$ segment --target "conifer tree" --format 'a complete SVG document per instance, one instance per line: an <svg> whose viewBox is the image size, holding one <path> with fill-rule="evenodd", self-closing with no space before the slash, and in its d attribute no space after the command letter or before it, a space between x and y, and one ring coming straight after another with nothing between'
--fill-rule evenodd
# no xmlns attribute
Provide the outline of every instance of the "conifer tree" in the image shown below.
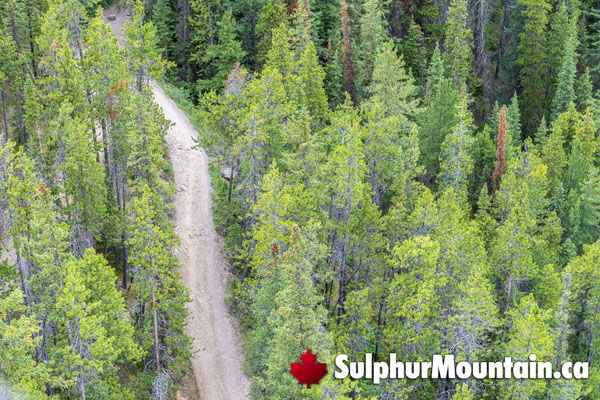
<svg viewBox="0 0 600 400"><path fill-rule="evenodd" d="M417 90L414 83L414 79L407 73L402 55L397 57L393 42L389 41L382 44L376 56L372 77L369 89L369 93L371 97L377 97L387 108L387 115L398 114L402 124L408 124L408 120L413 119L420 110L418 109Z"/></svg>
<svg viewBox="0 0 600 400"><path fill-rule="evenodd" d="M188 24L190 28L190 50L189 59L194 69L197 79L207 79L216 73L216 69L213 60L206 61L206 50L217 42L217 33L218 29L217 25L222 13L222 5L220 0L191 0L189 4L190 10L188 17Z"/></svg>
<svg viewBox="0 0 600 400"><path fill-rule="evenodd" d="M515 92L506 110L507 130L507 141L506 148L507 160L512 159L520 148L521 139L523 135L522 132L522 128L520 106L519 100L516 92Z"/></svg>
<svg viewBox="0 0 600 400"><path fill-rule="evenodd" d="M598 360L595 351L599 347L598 333L600 326L600 320L598 312L599 306L599 285L597 264L600 256L600 240L592 244L584 246L582 255L571 260L565 271L572 276L572 284L571 288L572 296L570 307L574 337L578 339L573 342L572 358L590 363L590 380L583 383L583 393L587 392L592 396L598 395L598 387L595 383L598 378Z"/></svg>
<svg viewBox="0 0 600 400"><path fill-rule="evenodd" d="M248 309L254 328L249 334L245 344L246 352L255 373L263 373L268 355L265 351L267 344L272 336L274 327L264 323L276 308L275 301L277 293L282 289L283 276L280 266L282 260L281 256L288 249L291 230L290 213L289 209L291 200L290 191L284 184L278 169L274 167L263 177L261 191L253 210L256 222L253 226L251 232L254 248L250 264L255 276L246 281L252 280L256 286L256 293L251 299Z"/></svg>
<svg viewBox="0 0 600 400"><path fill-rule="evenodd" d="M455 88L458 89L464 84L471 80L470 85L473 85L473 51L471 43L473 35L467 20L468 16L467 5L467 0L452 0L449 6L445 40L444 44L446 51L445 58L448 74L452 79Z"/></svg>
<svg viewBox="0 0 600 400"><path fill-rule="evenodd" d="M288 373L290 364L289 360L293 359L307 349L324 359L328 359L331 343L328 333L324 329L326 310L318 304L319 298L311 276L313 269L312 263L318 258L311 247L300 234L297 227L292 227L292 232L289 239L290 247L283 255L283 261L280 266L282 278L281 289L275 296L274 302L275 307L268 318L266 323L271 327L272 335L266 346L267 353L265 379L258 380L258 386L262 389L263 397L269 399L292 398L296 396L298 382ZM273 378L279 380L279 385L272 385Z"/></svg>
<svg viewBox="0 0 600 400"><path fill-rule="evenodd" d="M0 374L5 382L11 384L19 391L25 392L33 399L47 399L44 385L50 378L47 365L36 363L36 349L41 338L36 336L39 328L35 319L27 315L27 309L23 302L23 292L18 289L14 289L0 296Z"/></svg>
<svg viewBox="0 0 600 400"><path fill-rule="evenodd" d="M221 89L225 81L230 70L234 67L235 63L240 61L246 55L242 49L241 42L237 39L236 24L235 20L230 11L226 11L223 15L222 19L217 23L217 31L218 43L211 44L207 48L203 60L205 62L213 62L215 74L209 79L205 79L198 82L198 87L199 91L204 91L210 89Z"/></svg>
<svg viewBox="0 0 600 400"><path fill-rule="evenodd" d="M473 162L471 151L473 140L471 133L473 126L472 116L468 108L467 96L463 95L457 107L456 111L458 122L457 126L445 138L440 150L440 173L438 176L438 183L442 191L448 188L452 188L455 195L459 198L462 203L466 205L467 197L467 180L473 167Z"/></svg>
<svg viewBox="0 0 600 400"><path fill-rule="evenodd" d="M552 115L551 120L554 120L561 113L568 110L569 104L576 101L575 88L576 67L577 61L576 55L577 39L573 28L571 28L571 32L566 40L566 42L562 64L558 74L558 84L552 103Z"/></svg>
<svg viewBox="0 0 600 400"><path fill-rule="evenodd" d="M354 59L354 55L350 23L348 16L348 9L346 0L342 0L340 12L341 12L342 40L343 45L342 50L343 78L343 85L344 89L350 96L353 102L356 102L355 80L356 70Z"/></svg>
<svg viewBox="0 0 600 400"><path fill-rule="evenodd" d="M127 362L139 357L139 351L133 337L133 328L125 313L125 304L115 285L116 278L104 259L92 250L88 250L81 260L69 262L66 266L64 285L58 293L56 300L56 314L53 319L62 331L51 361L54 368L68 381L72 382L73 390L78 393L80 398L93 397L92 393L104 393L111 398L127 388L114 387L117 381L116 370L117 363Z"/></svg>
<svg viewBox="0 0 600 400"><path fill-rule="evenodd" d="M153 4L152 13L152 20L156 28L157 44L163 55L165 60L169 60L169 49L173 47L174 37L175 33L173 29L174 23L175 21L172 9L168 0L158 0Z"/></svg>
<svg viewBox="0 0 600 400"><path fill-rule="evenodd" d="M446 137L458 123L455 110L459 101L459 92L453 88L452 80L445 77L445 70L439 49L437 46L433 54L428 70L427 92L425 99L425 106L419 117L419 130L420 138L419 147L423 156L423 164L426 169L428 176L436 176L439 172L439 160L441 145Z"/></svg>
<svg viewBox="0 0 600 400"><path fill-rule="evenodd" d="M134 283L132 289L138 297L137 302L136 323L139 327L138 333L145 359L151 362L155 382L163 380L168 376L172 380L181 373L183 363L190 357L190 340L183 331L186 315L185 303L190 300L186 289L178 279L174 269L177 265L177 259L170 251L175 243L172 235L161 226L155 196L147 185L142 185L139 196L132 201L132 210L134 218L131 235L128 241L131 251L131 262L134 267ZM155 387L161 390L168 389L168 385L159 385ZM162 392L154 394L158 397L166 395ZM151 323L145 323L147 317ZM146 316L146 309L150 315Z"/></svg>
<svg viewBox="0 0 600 400"><path fill-rule="evenodd" d="M256 34L259 39L257 46L257 59L260 64L264 63L268 58L269 53L274 40L274 31L282 25L287 27L288 21L288 17L284 1L280 0L267 0L264 4L257 18L258 18L256 25Z"/></svg>
<svg viewBox="0 0 600 400"><path fill-rule="evenodd" d="M587 9L583 9L583 14L585 17L585 23L583 33L583 40L585 45L584 52L585 63L593 74L597 74L600 70L600 7L597 5L593 5Z"/></svg>
<svg viewBox="0 0 600 400"><path fill-rule="evenodd" d="M538 361L551 361L554 355L552 338L549 324L550 314L539 308L532 294L523 298L515 309L509 313L510 327L507 333L506 350L505 354L516 361L528 361L530 355L535 354ZM505 396L509 397L518 395L527 397L534 396L544 393L546 386L546 381L542 379L509 379L504 381L501 391Z"/></svg>
<svg viewBox="0 0 600 400"><path fill-rule="evenodd" d="M86 248L94 245L95 239L99 237L98 226L101 226L106 216L106 191L103 166L99 162L94 148L92 139L79 119L70 119L74 109L70 104L64 103L59 112L57 127L59 146L64 149L64 162L56 168L55 175L63 179L61 191L66 197L66 205L64 209L70 221L70 225L73 252L77 257L81 256Z"/></svg>
<svg viewBox="0 0 600 400"><path fill-rule="evenodd" d="M293 68L293 54L291 47L290 29L285 24L281 24L278 26L273 28L271 34L272 43L270 44L268 53L266 57L265 68L268 67L278 71L283 77L287 77L291 72Z"/></svg>
<svg viewBox="0 0 600 400"><path fill-rule="evenodd" d="M328 109L327 102L327 97L324 88L324 72L318 61L316 50L314 45L311 40L307 45L299 61L298 72L299 85L295 85L299 93L298 95L299 105L305 106L309 114L312 117L314 126L319 126L321 121L325 118Z"/></svg>
<svg viewBox="0 0 600 400"><path fill-rule="evenodd" d="M518 0L524 20L523 31L519 34L519 38L517 63L520 69L520 79L523 90L522 94L523 126L526 132L534 132L546 110L546 101L545 96L547 92L545 85L545 74L548 69L546 53L548 41L548 36L546 31L551 5L547 0Z"/></svg>
<svg viewBox="0 0 600 400"><path fill-rule="evenodd" d="M584 71L576 82L576 84L577 110L583 114L588 108L595 109L595 100L593 94L593 87L590 74L590 68L586 67Z"/></svg>
<svg viewBox="0 0 600 400"><path fill-rule="evenodd" d="M295 57L297 60L305 50L309 42L317 40L314 36L315 32L313 32L313 17L309 0L297 0L296 6L293 7L292 20L292 40Z"/></svg>
<svg viewBox="0 0 600 400"><path fill-rule="evenodd" d="M380 0L366 0L363 5L363 13L360 20L360 35L359 48L357 49L358 57L357 67L358 71L357 82L357 89L360 95L360 99L364 97L364 93L368 90L375 65L375 60L383 43L386 41L387 37L384 17Z"/></svg>
<svg viewBox="0 0 600 400"><path fill-rule="evenodd" d="M141 0L137 0L134 4L134 14L131 20L127 22L124 28L124 35L126 40L125 51L125 55L130 73L135 77L136 87L139 93L145 88L149 86L149 80L156 78L165 72L167 64L162 58L155 27L151 22L144 22L145 18L144 7Z"/></svg>

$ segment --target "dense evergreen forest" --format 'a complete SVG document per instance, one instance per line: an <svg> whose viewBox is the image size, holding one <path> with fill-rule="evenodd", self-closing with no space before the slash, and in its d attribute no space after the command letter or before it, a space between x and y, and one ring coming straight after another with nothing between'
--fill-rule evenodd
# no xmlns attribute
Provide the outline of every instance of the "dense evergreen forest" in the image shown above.
<svg viewBox="0 0 600 400"><path fill-rule="evenodd" d="M598 76L600 65L600 2L536 0L302 0L285 2L280 0L158 0L148 3L166 59L176 64L168 76L188 92L203 132L199 144L211 150L214 157L215 214L237 274L232 289L235 306L245 330L247 365L254 379L253 398L506 399L600 399L600 178ZM530 353L559 367L565 360L590 362L590 380L387 380L376 386L367 380L325 381L300 395L296 380L285 371L308 347L328 361L341 352L362 361L366 352L383 361L391 351L403 360L429 360L432 354L454 354L460 360L526 360Z"/></svg>
<svg viewBox="0 0 600 400"><path fill-rule="evenodd" d="M214 217L236 275L231 284L231 302L244 330L247 371L253 379L253 399L600 399L600 97L600 2L572 0L128 0L116 5L110 0L7 0L0 2L0 121L0 232L16 257L0 262L0 376L17 398L38 399L172 399L192 356L191 340L184 332L188 292L177 275L178 259L171 250L179 243L171 222L174 188L165 138L170 123L152 100L151 80L168 80L188 107L200 133L198 143L212 154ZM453 354L466 361L526 360L530 353L559 367L566 360L590 362L589 380L432 380L335 380L330 374L310 389L302 389L288 369L308 347L329 365L339 352L361 361L368 352L380 360L395 352L400 360L430 360L432 354ZM103 19L102 7L126 7L129 16L122 50Z"/></svg>
<svg viewBox="0 0 600 400"><path fill-rule="evenodd" d="M192 345L183 331L188 294L174 269L179 262L170 249L178 243L169 215L174 191L164 137L170 125L152 99L148 83L165 68L154 26L145 20L142 2L130 2L131 20L125 28L126 43L121 51L96 2L72 0L11 0L0 3L0 84L3 121L0 154L0 206L3 237L11 244L15 259L0 263L0 379L15 392L11 394L0 388L0 398L31 399L166 399L187 367Z"/></svg>

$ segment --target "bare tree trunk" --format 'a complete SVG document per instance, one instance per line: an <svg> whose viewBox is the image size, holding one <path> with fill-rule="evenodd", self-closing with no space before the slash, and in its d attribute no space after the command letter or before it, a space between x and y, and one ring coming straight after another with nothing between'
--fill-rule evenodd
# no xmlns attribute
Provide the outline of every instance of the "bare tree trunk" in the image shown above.
<svg viewBox="0 0 600 400"><path fill-rule="evenodd" d="M123 231L121 234L121 242L123 253L123 269L122 288L127 290L128 260L128 253L126 241L126 236ZM117 200L118 205L123 217L125 212L125 199L122 199L121 184L121 178L118 166L115 165L115 180Z"/></svg>
<svg viewBox="0 0 600 400"><path fill-rule="evenodd" d="M501 66L504 42L504 40L506 25L508 1L505 1L503 7L503 12L500 27L500 38L498 50L498 54L496 64L494 79L499 79L499 71Z"/></svg>
<svg viewBox="0 0 600 400"><path fill-rule="evenodd" d="M2 104L3 115L4 125L4 134L2 138L2 145L5 146L8 140L8 127L7 114L5 100L4 90L3 90L1 91L0 92L0 96Z"/></svg>
<svg viewBox="0 0 600 400"><path fill-rule="evenodd" d="M160 371L161 370L159 354L159 348L158 325L158 321L156 305L154 285L154 281L151 284L151 293L153 313L153 319L154 341L154 352L156 371Z"/></svg>

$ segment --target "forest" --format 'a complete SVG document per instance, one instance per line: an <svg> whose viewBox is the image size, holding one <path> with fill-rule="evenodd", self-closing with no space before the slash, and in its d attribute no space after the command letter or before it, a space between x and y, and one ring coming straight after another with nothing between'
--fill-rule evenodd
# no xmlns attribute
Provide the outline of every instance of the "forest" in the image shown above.
<svg viewBox="0 0 600 400"><path fill-rule="evenodd" d="M189 291L179 277L173 216L173 172L165 138L172 125L152 98L151 84L158 81L186 111L199 134L195 145L210 154L214 224L224 239L224 254L233 270L228 299L243 333L244 369L252 383L250 399L600 399L600 4L589 0L187 0L87 0L5 0L0 5L0 99L2 105L0 163L0 234L12 247L16 259L0 261L0 378L26 399L172 399L195 356L191 337L185 332ZM387 379L376 385L368 380L336 380L330 373L310 389L303 389L288 370L308 348L332 370L336 354L346 354L355 362L368 353L383 361L393 352L403 361L430 361L432 354L452 354L460 361L527 360L530 353L558 368L566 361L589 362L589 379ZM109 7L128 10L122 48L104 20L102 10Z"/></svg>

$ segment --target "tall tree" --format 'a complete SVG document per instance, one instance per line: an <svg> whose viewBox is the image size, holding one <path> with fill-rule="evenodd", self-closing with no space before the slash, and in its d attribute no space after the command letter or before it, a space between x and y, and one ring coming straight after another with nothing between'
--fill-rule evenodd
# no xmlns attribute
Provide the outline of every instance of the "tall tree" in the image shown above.
<svg viewBox="0 0 600 400"><path fill-rule="evenodd" d="M448 15L444 45L446 50L445 57L446 65L449 76L451 77L455 88L458 89L464 84L468 82L471 87L474 76L473 71L473 57L472 40L473 36L472 31L468 23L467 0L452 0L448 9Z"/></svg>
<svg viewBox="0 0 600 400"><path fill-rule="evenodd" d="M574 27L572 27L566 42L561 67L558 74L558 85L552 101L552 113L551 120L554 120L561 113L568 110L569 104L576 101L575 86L577 56L576 51L578 43Z"/></svg>
<svg viewBox="0 0 600 400"><path fill-rule="evenodd" d="M203 91L211 89L221 89L225 81L230 70L245 56L245 52L242 50L241 43L237 38L236 25L235 19L230 11L226 11L223 15L222 19L217 23L217 31L218 43L214 43L207 47L203 60L205 62L211 61L214 66L214 74L211 78L198 81L198 87L199 91Z"/></svg>
<svg viewBox="0 0 600 400"><path fill-rule="evenodd" d="M354 55L350 23L348 15L348 9L346 0L342 0L340 12L341 12L342 41L343 45L342 53L343 75L343 85L344 89L350 96L353 102L356 102L355 80L356 70L354 59Z"/></svg>
<svg viewBox="0 0 600 400"><path fill-rule="evenodd" d="M523 124L526 132L534 132L546 110L546 99L547 91L545 83L545 74L548 69L546 55L548 40L547 27L551 5L547 0L518 0L524 20L523 31L519 34L519 38L517 63L520 69L520 81L523 88L522 96Z"/></svg>

